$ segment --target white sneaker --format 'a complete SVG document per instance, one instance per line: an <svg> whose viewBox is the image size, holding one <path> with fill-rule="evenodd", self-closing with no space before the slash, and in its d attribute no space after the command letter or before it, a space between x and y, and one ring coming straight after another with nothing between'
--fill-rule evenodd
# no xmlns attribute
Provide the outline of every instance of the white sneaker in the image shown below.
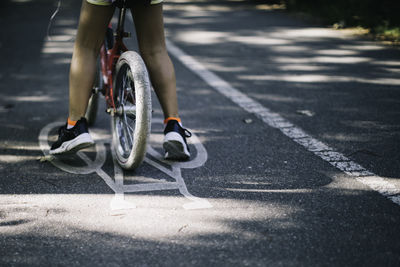
<svg viewBox="0 0 400 267"><path fill-rule="evenodd" d="M54 143L53 143L49 152L50 154L55 155L69 153L74 153L81 149L94 145L94 142L88 132L87 122L85 118L81 118L72 129L67 129L66 125L59 128L58 134L59 134L58 140Z"/></svg>
<svg viewBox="0 0 400 267"><path fill-rule="evenodd" d="M191 137L192 134L186 129L182 127L178 121L174 120L170 120L167 124L164 131L164 140L163 147L165 151L165 159L172 160L188 160L190 157L190 153L189 148L185 139Z"/></svg>

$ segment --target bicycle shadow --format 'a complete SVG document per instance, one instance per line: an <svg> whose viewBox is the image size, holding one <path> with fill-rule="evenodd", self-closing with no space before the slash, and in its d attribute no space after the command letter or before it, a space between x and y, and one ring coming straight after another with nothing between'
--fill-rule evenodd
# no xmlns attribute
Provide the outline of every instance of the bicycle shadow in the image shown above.
<svg viewBox="0 0 400 267"><path fill-rule="evenodd" d="M113 148L111 147L111 153L113 165L113 177L103 170L103 165L105 164L107 156L107 150L106 145L112 146L111 138L104 138L94 130L90 132L96 144L94 148L95 154L94 160L90 158L85 151L81 151L77 152L75 157L80 159L85 164L82 166L77 166L66 159L66 157L53 156L49 154L50 145L49 138L52 131L65 123L63 122L52 122L45 126L41 131L39 135L39 144L44 156L44 160L50 162L56 167L63 171L74 174L88 174L95 173L101 177L106 184L115 194L110 204L110 208L113 210L137 208L134 203L125 200L125 194L128 193L158 191L167 190L178 190L183 196L192 202L183 205L183 209L197 209L210 208L213 206L206 200L192 195L188 190L184 179L182 175L182 169L191 169L198 168L204 165L208 158L207 151L198 138L194 133L188 140L188 144L197 151L192 152L192 158L188 161L180 162L165 160L162 155L156 148L157 144L162 143L162 135L152 133L149 144L147 146L147 153L144 162L164 173L175 181L169 182L164 179L149 183L124 184L125 171L117 163ZM151 124L162 123L162 119L153 119Z"/></svg>

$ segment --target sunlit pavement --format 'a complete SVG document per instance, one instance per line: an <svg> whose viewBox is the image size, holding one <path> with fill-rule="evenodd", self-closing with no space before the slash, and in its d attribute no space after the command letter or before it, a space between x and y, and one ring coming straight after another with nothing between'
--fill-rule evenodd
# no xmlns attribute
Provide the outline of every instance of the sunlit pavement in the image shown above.
<svg viewBox="0 0 400 267"><path fill-rule="evenodd" d="M165 19L169 50L176 68L180 109L184 124L195 134L190 143L193 158L187 163L174 163L162 160L162 113L153 94L154 106L151 145L144 164L134 172L123 171L114 164L110 148L109 119L101 107L97 124L90 130L97 145L69 158L50 159L46 156L49 142L54 140L56 127L66 119L68 99L68 71L80 2L64 0L50 30L50 40L46 35L49 19L57 5L57 1L6 0L0 2L0 22L4 25L0 37L0 120L1 124L0 139L0 265L167 266L244 266L398 266L400 262L399 224L400 220L400 166L399 150L400 50L316 25L310 25L258 1L166 1ZM130 39L127 46L134 48L134 39Z"/></svg>

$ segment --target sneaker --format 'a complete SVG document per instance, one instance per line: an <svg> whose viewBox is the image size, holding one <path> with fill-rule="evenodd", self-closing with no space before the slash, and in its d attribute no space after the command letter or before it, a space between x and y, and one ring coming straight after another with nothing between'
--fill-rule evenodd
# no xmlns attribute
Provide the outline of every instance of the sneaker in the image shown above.
<svg viewBox="0 0 400 267"><path fill-rule="evenodd" d="M174 120L170 120L167 124L164 131L164 140L163 147L165 151L165 159L172 160L189 160L190 156L189 148L186 141L186 138L191 137L192 134L186 129L183 128L178 121Z"/></svg>
<svg viewBox="0 0 400 267"><path fill-rule="evenodd" d="M71 129L67 129L67 124L59 128L58 132L59 136L57 141L51 146L49 153L53 155L68 153L73 153L81 149L94 145L94 142L88 132L87 122L85 118L81 118L81 119L77 121L76 125Z"/></svg>

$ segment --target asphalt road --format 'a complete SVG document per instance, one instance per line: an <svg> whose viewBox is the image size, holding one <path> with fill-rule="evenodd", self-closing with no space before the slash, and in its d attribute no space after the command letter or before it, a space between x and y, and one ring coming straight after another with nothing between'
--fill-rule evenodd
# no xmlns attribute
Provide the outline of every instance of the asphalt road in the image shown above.
<svg viewBox="0 0 400 267"><path fill-rule="evenodd" d="M5 266L126 266L400 266L400 50L300 20L280 10L270 10L259 1L184 1L172 0L165 2L165 21L170 53L176 68L180 109L184 125L194 133L191 143L192 157L188 163L163 162L160 147L162 135L161 110L154 96L151 147L142 166L135 171L123 171L114 164L110 148L110 124L108 115L100 111L98 122L91 130L97 145L72 157L40 162L54 135L57 125L66 119L68 106L68 71L79 10L80 1L64 0L47 37L48 22L57 5L57 0L6 1L0 3L0 110L0 265ZM128 40L129 48L135 49L135 38Z"/></svg>

